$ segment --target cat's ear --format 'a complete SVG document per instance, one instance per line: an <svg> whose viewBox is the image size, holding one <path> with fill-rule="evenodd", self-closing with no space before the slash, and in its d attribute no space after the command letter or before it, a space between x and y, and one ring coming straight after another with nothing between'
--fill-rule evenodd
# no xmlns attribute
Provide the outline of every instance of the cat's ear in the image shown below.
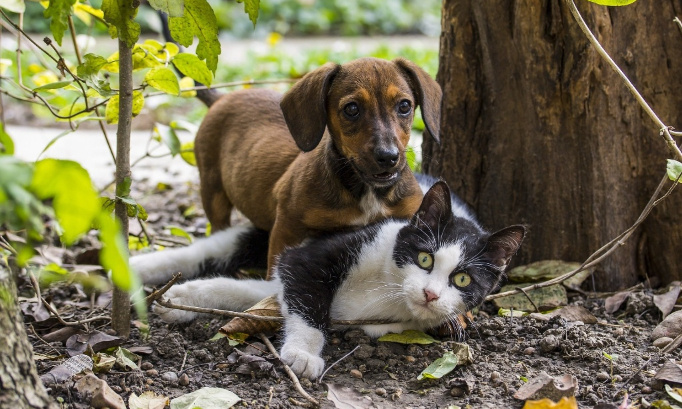
<svg viewBox="0 0 682 409"><path fill-rule="evenodd" d="M518 250L526 234L526 227L521 225L514 225L501 230L495 233L490 236L484 252L494 265L498 266L501 270L505 269L511 258Z"/></svg>
<svg viewBox="0 0 682 409"><path fill-rule="evenodd" d="M419 209L412 218L411 224L417 227L424 227L424 225L434 231L438 230L438 225L444 225L452 219L452 207L449 186L443 181L437 181L426 193Z"/></svg>

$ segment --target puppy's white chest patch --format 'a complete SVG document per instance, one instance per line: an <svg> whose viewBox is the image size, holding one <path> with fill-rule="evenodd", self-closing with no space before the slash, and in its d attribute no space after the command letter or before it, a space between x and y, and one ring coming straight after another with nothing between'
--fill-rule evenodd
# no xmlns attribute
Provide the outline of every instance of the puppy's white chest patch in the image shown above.
<svg viewBox="0 0 682 409"><path fill-rule="evenodd" d="M374 192L370 190L361 198L359 205L363 215L352 221L351 225L364 226L380 217L383 218L387 216L389 212L387 208L382 201L378 198Z"/></svg>

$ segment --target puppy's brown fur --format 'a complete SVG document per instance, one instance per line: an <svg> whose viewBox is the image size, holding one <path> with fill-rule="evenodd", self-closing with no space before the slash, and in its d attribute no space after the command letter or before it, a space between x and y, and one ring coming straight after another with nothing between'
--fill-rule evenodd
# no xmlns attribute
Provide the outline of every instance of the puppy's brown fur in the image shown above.
<svg viewBox="0 0 682 409"><path fill-rule="evenodd" d="M224 96L212 105L197 134L195 149L201 180L202 202L214 229L224 229L230 225L230 214L233 207L237 208L258 228L271 231L268 255L269 271L276 257L285 247L297 245L306 238L320 232L359 226L388 217L409 217L417 210L423 195L406 162L405 152L416 106L420 105L428 132L438 141L440 116L441 90L437 83L415 64L402 59L392 61L364 58L341 65L329 63L306 75L283 96L273 91L256 89L237 91Z"/></svg>

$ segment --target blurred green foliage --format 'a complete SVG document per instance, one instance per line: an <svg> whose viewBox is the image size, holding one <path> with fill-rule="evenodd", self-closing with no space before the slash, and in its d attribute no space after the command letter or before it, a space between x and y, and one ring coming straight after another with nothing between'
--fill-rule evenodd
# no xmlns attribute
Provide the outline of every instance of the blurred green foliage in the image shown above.
<svg viewBox="0 0 682 409"><path fill-rule="evenodd" d="M244 6L233 0L209 0L217 18L219 28L237 37L263 36L271 32L294 36L319 35L342 35L346 36L369 35L418 34L437 35L440 30L441 0L423 0L418 2L406 0L270 0L261 2L258 23L255 30L250 20L243 18ZM48 33L49 29L49 21L43 17L43 8L38 2L26 1L25 27L28 32ZM142 5L136 20L142 26L143 34L160 30L160 25L154 11L149 7ZM92 34L107 34L104 25L98 24ZM75 19L77 32L84 32L85 24ZM100 8L102 0L90 0L89 3L96 8Z"/></svg>

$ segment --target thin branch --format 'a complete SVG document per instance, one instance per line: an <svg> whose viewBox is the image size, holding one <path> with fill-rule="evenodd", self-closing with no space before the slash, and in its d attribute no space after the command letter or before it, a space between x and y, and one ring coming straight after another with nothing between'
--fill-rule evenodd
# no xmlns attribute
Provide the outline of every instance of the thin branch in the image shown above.
<svg viewBox="0 0 682 409"><path fill-rule="evenodd" d="M605 50L593 34L585 22L577 8L573 0L564 0L576 21L590 42L596 49L599 54L612 68L621 78L627 87L638 102L651 119L656 123L672 154L676 156L682 162L682 153L670 133L670 127L665 124L656 114L625 74Z"/></svg>
<svg viewBox="0 0 682 409"><path fill-rule="evenodd" d="M247 313L199 307L175 304L165 299L156 300L156 303L164 307L172 309L176 309L193 312L223 316L245 318L260 321L271 321L284 322L284 317L268 317L255 315Z"/></svg>
<svg viewBox="0 0 682 409"><path fill-rule="evenodd" d="M330 365L326 368L320 377L317 381L318 384L320 384L322 380L328 371L337 364L345 359L354 353L360 346L360 344L357 344L355 348L346 354Z"/></svg>
<svg viewBox="0 0 682 409"><path fill-rule="evenodd" d="M319 401L318 401L307 393L302 387L298 378L288 365L281 361L281 358L272 344L264 334L260 333L258 335L263 342L268 348L273 355L281 362L285 370L292 380L297 391L310 402L315 405L319 406Z"/></svg>
<svg viewBox="0 0 682 409"><path fill-rule="evenodd" d="M283 79L255 80L237 81L224 83L220 84L216 84L209 87L207 86L198 86L190 88L182 89L181 88L180 92L194 91L199 90L214 89L234 87L248 85L276 84L281 83L292 83L298 81L298 79L285 78ZM168 93L160 91L156 91L145 95L145 97L168 95Z"/></svg>
<svg viewBox="0 0 682 409"><path fill-rule="evenodd" d="M179 272L174 274L170 281L169 281L163 286L159 289L151 293L146 299L146 303L149 307L153 302L157 300L171 288L183 275Z"/></svg>

